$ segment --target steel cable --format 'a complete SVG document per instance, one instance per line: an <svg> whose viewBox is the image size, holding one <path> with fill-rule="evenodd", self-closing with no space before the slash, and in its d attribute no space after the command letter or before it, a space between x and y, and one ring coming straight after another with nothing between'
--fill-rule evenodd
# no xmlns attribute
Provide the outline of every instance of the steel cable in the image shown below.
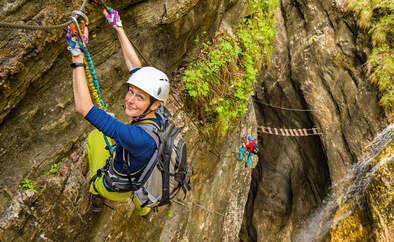
<svg viewBox="0 0 394 242"><path fill-rule="evenodd" d="M70 20L62 24L56 25L46 25L48 26L42 25L37 25L19 24L3 22L0 22L0 28L22 29L33 30L51 30L59 28L63 28L66 27L72 23L72 20ZM82 11L85 7L88 0L84 0L79 10L80 11Z"/></svg>
<svg viewBox="0 0 394 242"><path fill-rule="evenodd" d="M300 109L292 108L280 107L269 104L258 100L254 100L254 102L256 102L273 108L284 110L291 111L308 112L314 112L317 110L309 109Z"/></svg>
<svg viewBox="0 0 394 242"><path fill-rule="evenodd" d="M62 24L57 25L43 26L36 25L20 24L10 23L4 22L0 22L0 28L20 29L33 30L51 30L59 28L63 28L69 25L74 22L71 20L68 21ZM147 65L152 65L147 61L142 53L130 39L130 41L133 45L134 49L136 50L139 55ZM82 11L85 7L88 0L84 0L79 10L79 11L83 12ZM109 11L109 9L104 2L105 1L100 0L100 2L107 11Z"/></svg>

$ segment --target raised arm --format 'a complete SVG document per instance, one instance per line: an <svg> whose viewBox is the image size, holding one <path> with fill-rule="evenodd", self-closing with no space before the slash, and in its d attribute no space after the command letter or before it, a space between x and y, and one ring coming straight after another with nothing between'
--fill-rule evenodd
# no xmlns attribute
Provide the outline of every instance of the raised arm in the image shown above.
<svg viewBox="0 0 394 242"><path fill-rule="evenodd" d="M93 104L88 87L85 73L84 64L84 56L80 47L77 39L72 33L71 29L69 27L66 39L69 44L69 49L72 55L72 70L73 88L75 107L75 109L85 117L86 115L93 106ZM87 43L88 35L88 31L87 26L84 31L85 37L87 38L83 40Z"/></svg>
<svg viewBox="0 0 394 242"><path fill-rule="evenodd" d="M73 74L73 89L74 95L75 109L85 117L86 115L93 106L93 104L88 87L85 72L85 70L83 66L79 66L77 67L73 67L72 76ZM74 64L75 63L83 63L83 56L82 54L78 56L73 56L72 60Z"/></svg>
<svg viewBox="0 0 394 242"><path fill-rule="evenodd" d="M129 71L130 71L136 68L140 68L143 66L142 65L134 48L126 35L125 31L124 31L123 27L119 27L117 26L115 27L121 45L122 51L125 61L127 67Z"/></svg>
<svg viewBox="0 0 394 242"><path fill-rule="evenodd" d="M130 71L136 68L140 68L143 66L142 65L136 52L130 41L127 36L124 30L117 11L112 9L110 13L109 13L105 10L104 9L104 14L106 17L109 23L113 26L117 33L121 46L124 59L127 67L129 71Z"/></svg>

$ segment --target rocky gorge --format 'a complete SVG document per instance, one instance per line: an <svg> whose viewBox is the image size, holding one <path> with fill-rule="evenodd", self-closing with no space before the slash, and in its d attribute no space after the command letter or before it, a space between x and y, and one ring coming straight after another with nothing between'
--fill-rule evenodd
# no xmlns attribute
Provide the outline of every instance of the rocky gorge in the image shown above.
<svg viewBox="0 0 394 242"><path fill-rule="evenodd" d="M147 219L134 215L131 201L110 203L116 210L106 208L100 215L94 214L89 209L89 177L87 165L86 138L93 127L74 111L70 65L71 59L64 40L65 27L49 31L2 28L0 39L0 155L0 241L293 241L389 241L394 237L393 174L393 126L390 114L378 104L379 89L368 80L364 65L372 49L367 31L357 28L357 17L345 11L345 0L279 0L275 18L276 33L270 65L259 70L254 95L250 96L248 110L220 144L205 139L200 130L203 125L186 109L182 91L174 88L166 105L174 115L175 122L182 130L182 135L188 146L188 158L191 169L192 190L183 201L181 195L169 206L161 207ZM168 1L156 0L138 1L105 1L107 5L118 10L127 33L144 58L145 65L156 66L168 73L175 87L185 66L195 60L196 36L203 32L212 37L217 31L232 32L241 21L248 16L246 0L190 0ZM90 40L88 46L94 61L103 97L120 120L127 121L122 111L123 97L128 74L124 65L116 35L106 23L99 6L87 4L85 10L89 17ZM66 22L72 10L80 8L82 1L5 1L0 1L0 22L26 23L41 25L52 25ZM238 150L245 135L257 137L262 152L253 158L251 167L247 168L238 159ZM262 132L261 126L277 128L318 128L321 135L307 136L277 136ZM18 187L25 178L31 180L35 189L25 190ZM55 163L59 165L59 172L54 175L48 173Z"/></svg>

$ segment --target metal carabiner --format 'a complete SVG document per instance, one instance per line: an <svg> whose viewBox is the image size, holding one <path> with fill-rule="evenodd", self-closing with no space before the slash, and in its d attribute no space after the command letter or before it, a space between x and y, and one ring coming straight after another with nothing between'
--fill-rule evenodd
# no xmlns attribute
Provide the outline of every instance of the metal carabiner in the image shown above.
<svg viewBox="0 0 394 242"><path fill-rule="evenodd" d="M72 16L70 16L70 20L71 19L73 23L70 25L72 30L74 34L76 34L79 39L86 48L85 42L84 44L83 36L82 32L80 28L77 20L76 17Z"/></svg>
<svg viewBox="0 0 394 242"><path fill-rule="evenodd" d="M80 16L84 18L86 25L90 24L89 23L89 20L87 16L88 15L85 15L82 11L78 10L73 10L72 12L72 16L75 17L76 17Z"/></svg>
<svg viewBox="0 0 394 242"><path fill-rule="evenodd" d="M73 23L71 25L72 30L74 33L74 34L78 35L78 37L81 41L83 46L87 47L86 46L85 40L83 35L85 26L85 22L87 26L89 24L89 20L88 18L82 11L78 10L73 10L71 15L70 18ZM77 19L80 15L84 20L81 21L82 25L82 31L78 23L78 21Z"/></svg>

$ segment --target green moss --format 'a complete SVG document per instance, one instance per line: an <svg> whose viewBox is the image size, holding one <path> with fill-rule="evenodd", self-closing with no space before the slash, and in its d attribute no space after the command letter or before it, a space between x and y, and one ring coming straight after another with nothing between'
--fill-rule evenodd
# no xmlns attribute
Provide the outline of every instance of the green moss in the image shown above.
<svg viewBox="0 0 394 242"><path fill-rule="evenodd" d="M61 161L57 163L53 164L52 165L50 169L44 173L45 176L54 175L58 174L60 168L60 164L64 162L68 159L67 157L63 157Z"/></svg>
<svg viewBox="0 0 394 242"><path fill-rule="evenodd" d="M371 20L373 12L372 12L371 8L367 7L363 9L362 9L359 15L359 17L358 24L360 28L364 29L368 29L371 25Z"/></svg>
<svg viewBox="0 0 394 242"><path fill-rule="evenodd" d="M363 225L368 223L366 218L367 216L363 210L359 208L353 206L349 203L344 204L340 204L338 209L335 214L333 224L335 224L331 232L331 241L347 241L351 242L364 241L368 241L368 235L370 229L368 225L366 226Z"/></svg>
<svg viewBox="0 0 394 242"><path fill-rule="evenodd" d="M379 104L386 108L391 114L394 101L393 93L394 87L394 65L393 61L394 57L393 52L394 22L394 3L390 0L347 0L345 9L350 12L354 12L358 17L357 24L362 29L366 29L371 38L372 48L373 46L372 52L368 57L367 63L369 76L371 82L377 85L380 91L380 99Z"/></svg>
<svg viewBox="0 0 394 242"><path fill-rule="evenodd" d="M56 164L53 164L49 170L45 173L46 176L53 175L57 174L59 170L59 163L54 163Z"/></svg>
<svg viewBox="0 0 394 242"><path fill-rule="evenodd" d="M393 201L394 193L394 186L392 185L394 182L394 163L389 161L380 165L376 165L386 159L391 159L394 152L394 143L391 143L380 153L377 159L371 161L370 165L371 169L378 167L378 168L374 174L372 181L366 191L366 201L369 209L372 231L376 238L380 238L384 242L384 236L387 235L387 231L392 234L393 228L392 224L394 223L394 205Z"/></svg>
<svg viewBox="0 0 394 242"><path fill-rule="evenodd" d="M18 187L20 189L32 191L34 190L34 186L32 182L33 181L27 178L24 178L20 183Z"/></svg>
<svg viewBox="0 0 394 242"><path fill-rule="evenodd" d="M263 65L268 66L270 62L270 58L272 51L272 46L275 35L274 24L275 24L274 17L278 4L278 0L249 0L248 11L248 15L237 28L233 36L226 33L217 33L213 36L212 40L202 43L202 48L198 60L187 67L182 78L181 88L185 97L186 106L191 113L204 124L202 128L204 134L209 138L214 138L217 140L223 137L229 129L231 129L237 121L247 110L246 106L249 95L253 95L253 85L256 81L256 74L258 69ZM197 42L201 39L196 37L195 41Z"/></svg>
<svg viewBox="0 0 394 242"><path fill-rule="evenodd" d="M377 241L373 238L379 238L378 241L385 241L385 236L390 235L390 231L394 220L393 214L394 208L393 198L394 190L393 186L394 168L394 163L389 161L385 163L380 163L385 159L390 159L394 152L394 144L390 143L377 157L369 163L370 170L378 168L373 174L371 182L368 186L365 193L344 201L342 197L337 199L338 207L333 218L333 228L330 235L332 241Z"/></svg>

